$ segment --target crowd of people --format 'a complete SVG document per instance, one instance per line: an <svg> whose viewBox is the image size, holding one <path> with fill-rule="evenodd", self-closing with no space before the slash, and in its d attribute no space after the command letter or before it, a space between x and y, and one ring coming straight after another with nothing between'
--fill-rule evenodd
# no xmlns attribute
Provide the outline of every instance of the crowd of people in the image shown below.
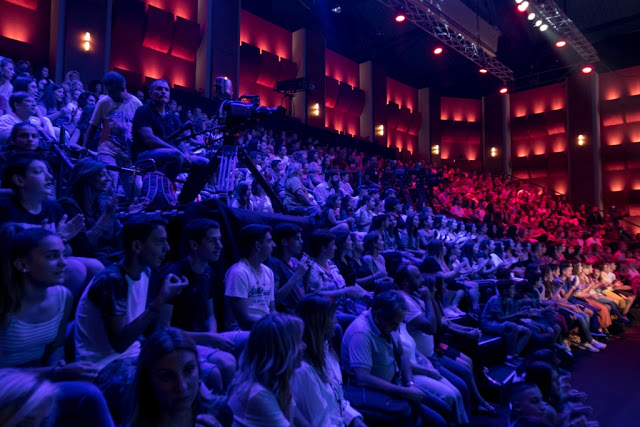
<svg viewBox="0 0 640 427"><path fill-rule="evenodd" d="M255 220L225 237L226 227L210 218L190 218L181 225L180 237L169 235L167 221L144 213L152 200L129 197L139 193L140 183L126 169L152 159L158 172L176 185L180 204L204 198L188 182L210 177L214 161L198 148L211 143L200 137L174 144L170 135L179 134L184 116L206 130L210 115L172 102L168 83L157 79L145 94L128 94L124 77L112 71L85 86L72 70L59 85L49 79L46 68L32 74L29 63L0 58L0 105L1 185L12 193L0 201L0 276L0 424L4 425L191 426L260 426L469 425L475 413L496 417L503 402L489 403L481 392L485 386L506 387L511 426L597 426L585 395L572 387L569 366L576 351L605 352L608 339L625 328L640 287L640 240L621 233L615 220L580 206L574 209L565 199L524 181L384 158L259 125L243 130L236 139L264 180L258 180L241 161L233 171L233 193L226 202L233 211L252 211ZM503 363L518 370L514 384L499 385L475 357L474 348L486 337L499 337L504 343ZM417 191L420 180L401 179L398 172L422 170L440 178L426 191ZM60 155L50 147L62 144L72 161L68 177L59 176ZM222 262L225 238L236 246L241 256L228 266ZM297 218L272 216L276 204ZM180 257L169 258L170 247L179 247Z"/></svg>

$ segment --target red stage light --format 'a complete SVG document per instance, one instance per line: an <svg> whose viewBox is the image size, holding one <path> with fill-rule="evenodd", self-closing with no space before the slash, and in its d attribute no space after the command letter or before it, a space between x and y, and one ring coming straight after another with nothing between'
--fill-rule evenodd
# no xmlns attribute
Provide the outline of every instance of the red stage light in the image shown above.
<svg viewBox="0 0 640 427"><path fill-rule="evenodd" d="M405 21L406 19L406 15L405 17L404 13L398 13L395 18L395 21L400 23Z"/></svg>
<svg viewBox="0 0 640 427"><path fill-rule="evenodd" d="M591 73L593 71L593 67L591 66L586 66L582 68L582 73L587 74Z"/></svg>
<svg viewBox="0 0 640 427"><path fill-rule="evenodd" d="M435 55L439 55L440 54L443 52L443 48L439 47L438 47L436 48L435 48L433 52Z"/></svg>
<svg viewBox="0 0 640 427"><path fill-rule="evenodd" d="M508 88L507 87L503 87L498 91L502 94L506 94L508 92Z"/></svg>
<svg viewBox="0 0 640 427"><path fill-rule="evenodd" d="M561 48L566 46L567 42L563 40L560 40L555 43L556 47Z"/></svg>
<svg viewBox="0 0 640 427"><path fill-rule="evenodd" d="M479 71L481 74L485 74L489 72L488 71L485 67L483 67L479 69Z"/></svg>
<svg viewBox="0 0 640 427"><path fill-rule="evenodd" d="M517 6L518 11L520 12L524 12L528 9L529 3L528 1L525 1L521 3Z"/></svg>

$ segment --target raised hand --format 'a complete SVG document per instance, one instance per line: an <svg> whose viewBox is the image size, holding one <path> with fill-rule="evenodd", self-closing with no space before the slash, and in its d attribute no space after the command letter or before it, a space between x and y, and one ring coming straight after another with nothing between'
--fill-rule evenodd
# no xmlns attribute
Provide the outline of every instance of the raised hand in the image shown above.
<svg viewBox="0 0 640 427"><path fill-rule="evenodd" d="M171 299L179 294L185 287L189 285L188 279L184 276L180 277L170 272L166 277L163 282L162 286L158 295L159 301L161 303L165 303Z"/></svg>
<svg viewBox="0 0 640 427"><path fill-rule="evenodd" d="M76 215L74 218L69 221L67 221L68 216L65 214L57 225L56 230L58 234L64 241L68 241L77 235L83 229L85 225L84 220L84 216L81 214Z"/></svg>

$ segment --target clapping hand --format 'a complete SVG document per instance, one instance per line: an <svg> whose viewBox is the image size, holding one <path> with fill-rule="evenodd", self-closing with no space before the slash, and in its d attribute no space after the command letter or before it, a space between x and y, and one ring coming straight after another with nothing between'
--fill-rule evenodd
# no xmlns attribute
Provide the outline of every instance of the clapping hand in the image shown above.
<svg viewBox="0 0 640 427"><path fill-rule="evenodd" d="M57 225L56 230L58 234L64 241L68 241L77 235L83 229L85 225L84 220L84 216L81 214L76 215L74 218L69 221L67 221L68 216L65 214Z"/></svg>

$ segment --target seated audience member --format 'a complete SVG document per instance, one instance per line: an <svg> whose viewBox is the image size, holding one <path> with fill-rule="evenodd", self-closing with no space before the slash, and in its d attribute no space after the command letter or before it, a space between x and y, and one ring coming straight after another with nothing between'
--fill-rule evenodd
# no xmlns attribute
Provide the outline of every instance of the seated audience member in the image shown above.
<svg viewBox="0 0 640 427"><path fill-rule="evenodd" d="M226 331L243 330L250 330L254 323L264 316L275 311L275 288L273 271L263 263L270 259L275 245L271 235L271 228L264 225L252 224L244 227L240 232L237 240L240 247L242 258L230 267L225 276L225 327Z"/></svg>
<svg viewBox="0 0 640 427"><path fill-rule="evenodd" d="M325 174L325 180L321 184L317 185L313 191L315 199L319 206L324 206L329 195L335 194L339 196L340 192L339 188L340 180L340 176L338 171L327 171Z"/></svg>
<svg viewBox="0 0 640 427"><path fill-rule="evenodd" d="M304 346L302 339L304 326L301 320L293 316L275 313L264 316L253 325L246 348L240 358L239 370L230 388L230 396L228 404L233 413L234 426L253 427L287 427L293 424L293 405L290 379L301 363Z"/></svg>
<svg viewBox="0 0 640 427"><path fill-rule="evenodd" d="M13 126L9 136L8 143L4 149L2 155L5 159L16 154L31 153L37 152L41 153L39 145L40 138L37 128L29 122L22 122Z"/></svg>
<svg viewBox="0 0 640 427"><path fill-rule="evenodd" d="M56 133L60 132L60 127L69 123L71 116L71 110L65 103L65 95L64 88L60 85L56 84L52 84L45 87L43 94L38 101L37 107L40 111L40 115L49 119L55 129Z"/></svg>
<svg viewBox="0 0 640 427"><path fill-rule="evenodd" d="M257 180L254 179L251 184L251 194L250 199L253 205L253 210L264 213L274 214L274 211L271 200Z"/></svg>
<svg viewBox="0 0 640 427"><path fill-rule="evenodd" d="M298 215L313 215L319 213L319 208L316 202L311 197L307 189L302 183L301 179L302 173L302 167L300 163L291 163L287 168L285 187L285 194L283 202L284 205L291 214Z"/></svg>
<svg viewBox="0 0 640 427"><path fill-rule="evenodd" d="M304 321L304 331L303 340L306 346L301 367L296 370L291 382L291 387L297 409L309 425L318 427L347 426L359 427L365 425L361 414L350 406L349 401L344 398L339 358L331 346L331 342L335 332L335 314L337 307L329 298L313 295L304 298L297 306L297 315Z"/></svg>
<svg viewBox="0 0 640 427"><path fill-rule="evenodd" d="M7 427L32 426L47 425L51 423L51 415L54 411L56 406L56 395L58 391L55 385L31 373L19 370L0 369L0 376L2 382L0 389L0 425Z"/></svg>
<svg viewBox="0 0 640 427"><path fill-rule="evenodd" d="M31 123L36 129L38 133L38 139L41 137L40 130L49 141L55 139L53 128L49 120L45 118L41 119L37 116L36 103L35 98L31 95L25 92L15 92L10 97L8 101L11 107L11 111L0 117L0 147L6 146L13 128L17 124L25 122Z"/></svg>
<svg viewBox="0 0 640 427"><path fill-rule="evenodd" d="M248 333L239 331L229 332L221 332L218 327L214 307L214 279L213 270L210 264L218 261L222 248L220 226L217 222L204 218L198 218L187 223L183 229L186 257L166 268L163 273L185 278L190 284L169 302L172 307L171 325L186 331L190 338L196 342L201 357L218 368L222 375L224 384L229 385L237 368L235 358L232 353L247 339Z"/></svg>
<svg viewBox="0 0 640 427"><path fill-rule="evenodd" d="M347 171L341 171L340 174L340 183L339 187L341 195L346 195L353 196L354 192L354 191L350 183L351 174Z"/></svg>
<svg viewBox="0 0 640 427"><path fill-rule="evenodd" d="M405 316L406 304L401 295L394 291L379 293L374 299L371 309L366 311L353 321L344 333L341 349L341 359L344 370L349 379L350 387L345 388L345 396L355 407L374 411L390 423L401 425L414 425L412 405L418 405L416 416L421 416L427 425L446 426L447 422L441 415L422 404L428 398L413 382L413 377L409 360L402 350L402 345L396 333Z"/></svg>
<svg viewBox="0 0 640 427"><path fill-rule="evenodd" d="M13 87L11 82L15 74L14 65L13 61L8 58L0 56L0 97L2 97L6 100L8 99L13 91Z"/></svg>
<svg viewBox="0 0 640 427"><path fill-rule="evenodd" d="M544 401L539 388L533 383L524 382L514 384L509 391L509 401L511 410L509 415L510 423L516 423L522 417L532 417L543 422L546 414L548 404Z"/></svg>
<svg viewBox="0 0 640 427"><path fill-rule="evenodd" d="M339 308L337 314L338 320L344 324L348 324L365 309L371 294L357 284L348 287L337 266L332 261L335 255L336 247L335 242L336 238L334 234L326 230L316 230L310 235L309 244L312 258L309 271L304 278L305 294L316 293L320 295L337 299Z"/></svg>
<svg viewBox="0 0 640 427"><path fill-rule="evenodd" d="M325 228L334 233L350 231L350 226L354 221L353 217L342 220L337 218L337 212L340 207L341 203L339 195L336 194L332 194L328 196L320 214L320 218L317 224L318 228Z"/></svg>
<svg viewBox="0 0 640 427"><path fill-rule="evenodd" d="M372 289L391 280L385 271L380 271L373 273L368 269L367 265L363 263L360 256L363 249L362 241L359 235L355 233L338 233L336 236L336 249L333 261L338 268L348 287L357 284L367 290Z"/></svg>
<svg viewBox="0 0 640 427"><path fill-rule="evenodd" d="M100 391L91 383L99 372L93 364L80 362L66 364L64 360L64 343L67 324L73 309L73 299L69 290L61 285L66 264L63 243L57 235L41 228L32 228L24 230L14 224L5 224L0 232L0 236L5 244L0 254L5 261L0 267L0 275L6 281L0 289L0 367L20 367L24 372L22 381L30 381L30 375L57 382L55 398L58 409L58 420L66 420L71 423L59 425L85 425L90 422L103 426L112 426L113 422ZM0 377L0 390L18 385L11 383L10 376L3 373ZM0 397L0 407L7 401ZM0 420L6 414L0 409Z"/></svg>
<svg viewBox="0 0 640 427"><path fill-rule="evenodd" d="M311 260L307 255L302 253L303 240L302 239L302 229L295 224L287 223L281 223L276 225L273 231L273 237L276 244L276 252L267 262L267 266L273 270L275 291L275 306L279 311L292 314L299 301L304 297L305 293L303 279L309 268ZM296 257L301 257L299 261Z"/></svg>
<svg viewBox="0 0 640 427"><path fill-rule="evenodd" d="M244 181L240 181L236 186L233 196L233 201L231 207L238 209L254 210L253 203L251 199L252 192L251 191L251 187L248 182Z"/></svg>
<svg viewBox="0 0 640 427"><path fill-rule="evenodd" d="M136 110L133 120L132 129L133 142L131 146L132 161L137 162L148 159L153 159L158 170L163 173L173 182L182 171L185 165L189 165L191 169L183 190L178 198L179 203L187 203L193 201L197 195L193 190L193 184L202 180L203 175L207 175L208 167L208 159L190 154L185 143L175 144L168 138L181 128L180 119L167 108L170 98L170 91L169 84L164 80L159 79L154 81L149 87L150 101Z"/></svg>
<svg viewBox="0 0 640 427"><path fill-rule="evenodd" d="M42 227L58 234L65 242L70 240L78 234L84 226L84 217L80 214L67 221L68 216L64 214L61 206L55 201L50 198L54 191L53 177L47 164L37 154L18 154L9 158L5 164L2 177L2 186L13 190L14 194L11 198L2 201L0 207L0 223L7 222L14 222L25 228L36 227ZM94 259L81 257L69 257L67 261L64 284L70 289L75 299L79 296L86 281L103 268L103 264Z"/></svg>
<svg viewBox="0 0 640 427"><path fill-rule="evenodd" d="M125 78L114 70L105 74L103 84L108 94L99 99L96 105L84 138L84 146L93 149L92 142L96 133L101 129L97 150L99 159L109 165L121 167L131 167L132 163L129 153L133 138L132 133L133 120L137 109L143 105L139 100L127 92ZM115 192L122 183L124 192L128 195L132 194L132 178L130 174L122 174L119 179L119 172L109 172L112 187Z"/></svg>
<svg viewBox="0 0 640 427"><path fill-rule="evenodd" d="M515 293L515 286L512 280L498 281L497 286L499 294L492 297L487 303L482 314L480 325L483 332L503 336L505 339L507 347L507 360L511 360L518 357L527 344L532 334L529 329L514 322L522 315L517 312L515 302L513 298Z"/></svg>
<svg viewBox="0 0 640 427"><path fill-rule="evenodd" d="M355 213L356 224L357 231L362 232L366 232L369 228L372 222L374 215L373 210L375 206L375 201L372 197L368 195L363 195L358 203L358 208Z"/></svg>
<svg viewBox="0 0 640 427"><path fill-rule="evenodd" d="M211 394L201 382L201 369L195 344L184 331L173 328L167 328L154 333L143 345L137 364L135 386L135 408L133 420L128 426L135 427L159 426L186 427L222 427L215 417L217 412Z"/></svg>

